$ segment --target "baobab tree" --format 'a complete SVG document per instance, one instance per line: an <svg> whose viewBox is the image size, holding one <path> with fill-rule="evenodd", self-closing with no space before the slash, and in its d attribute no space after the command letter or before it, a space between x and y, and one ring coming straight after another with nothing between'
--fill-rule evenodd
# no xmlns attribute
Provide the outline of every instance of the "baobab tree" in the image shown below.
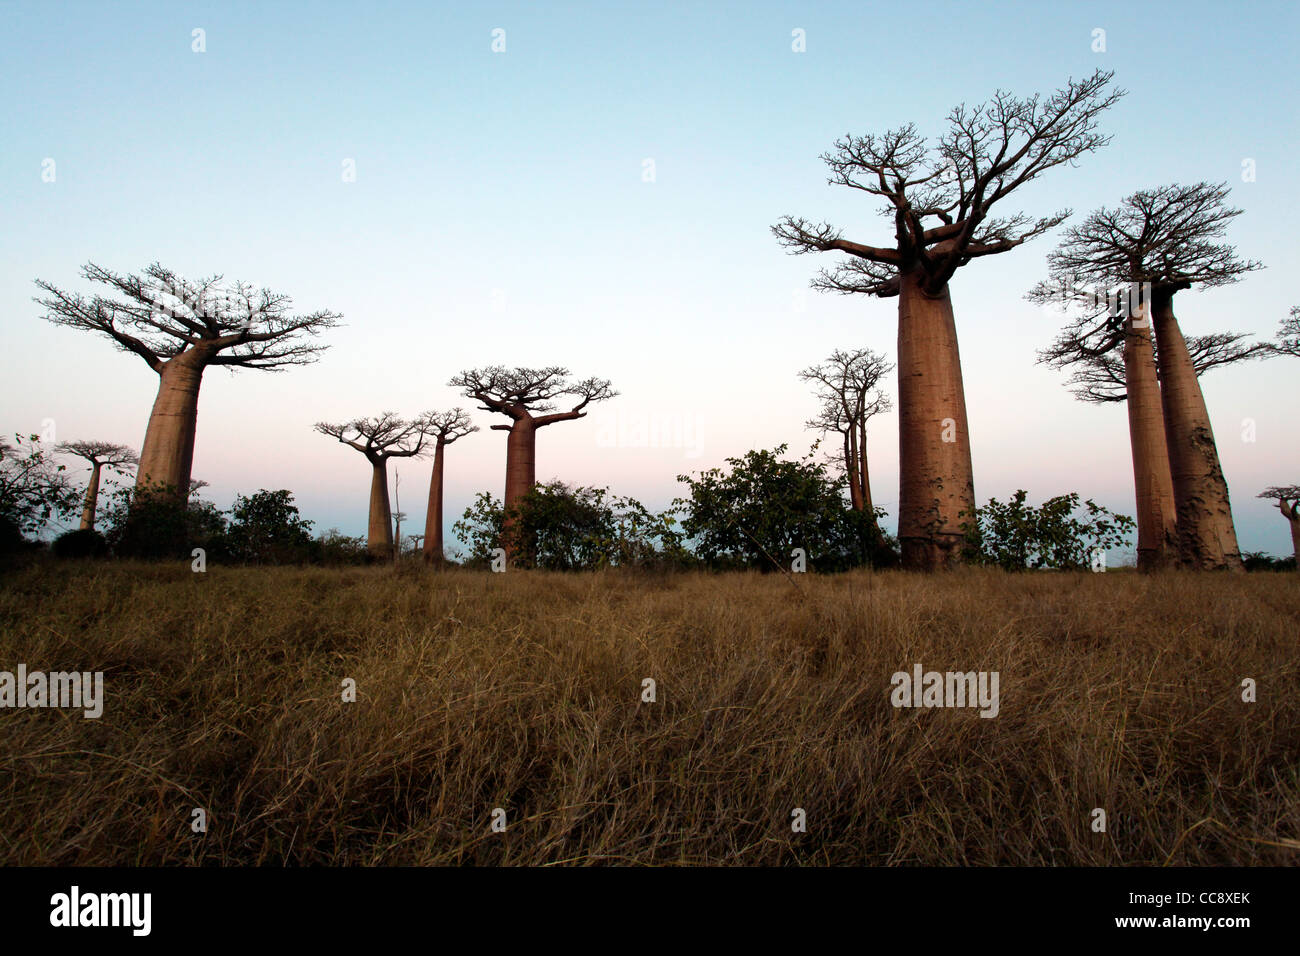
<svg viewBox="0 0 1300 956"><path fill-rule="evenodd" d="M339 314L325 309L303 315L292 315L290 296L240 282L225 285L220 275L191 282L155 262L140 275L115 273L90 262L81 269L84 279L109 287L109 294L87 296L64 291L39 278L35 284L49 295L35 300L47 310L43 318L58 325L100 333L122 350L139 356L159 377L159 386L142 447L137 474L137 489L158 489L184 502L189 485L197 424L198 399L203 373L210 367L243 368L275 371L315 361L326 346L314 342L315 335L338 324Z"/></svg>
<svg viewBox="0 0 1300 956"><path fill-rule="evenodd" d="M124 445L100 441L63 442L56 447L57 451L84 459L90 464L91 473L85 494L80 525L81 530L94 530L101 474L104 469L123 475L129 475L139 461L137 454L130 448Z"/></svg>
<svg viewBox="0 0 1300 956"><path fill-rule="evenodd" d="M482 409L509 417L511 423L490 426L492 430L508 431L504 507L506 520L503 546L510 560L527 562L531 551L526 542L516 542L518 508L522 499L536 484L536 430L554 423L586 417L585 408L591 403L607 400L616 396L609 380L592 378L570 383L568 369L559 366L535 368L493 366L463 371L450 380L449 385L462 389L464 394L480 402ZM564 396L574 400L569 410L554 411L556 401Z"/></svg>
<svg viewBox="0 0 1300 956"><path fill-rule="evenodd" d="M948 114L946 131L933 146L911 124L879 134L844 137L822 158L830 170L829 184L849 187L880 199L894 226L894 243L878 246L847 240L835 226L786 215L771 231L793 253L842 252L850 257L832 270L822 270L812 286L836 292L898 298L898 359L900 426L899 534L904 567L934 570L962 560L965 524L975 505L969 436L956 328L948 285L957 269L979 258L1005 253L1058 225L1069 215L1068 209L1036 220L1018 211L995 217L992 210L1016 190L1057 166L1071 164L1110 141L1096 130L1097 118L1124 94L1110 87L1111 73L1099 71L1083 81L1071 81L1049 97L1020 99L1000 90L978 107L957 106Z"/></svg>
<svg viewBox="0 0 1300 956"><path fill-rule="evenodd" d="M1202 569L1243 569L1226 484L1193 358L1173 310L1174 295L1193 286L1212 287L1235 283L1243 274L1262 267L1258 262L1240 260L1231 246L1217 241L1240 211L1226 206L1227 185L1201 182L1190 186L1171 185L1135 192L1116 209L1101 208L1067 231L1061 245L1047 257L1052 277L1067 278L1070 289L1130 287L1149 301L1140 305L1141 319L1128 325L1149 326L1154 335L1158 387L1175 503L1179 565ZM1144 371L1148 388L1155 389L1155 377ZM1133 349L1145 365L1146 347ZM1147 328L1137 328L1134 334L1146 334Z"/></svg>
<svg viewBox="0 0 1300 956"><path fill-rule="evenodd" d="M355 419L342 424L316 423L316 430L362 453L372 467L367 546L370 553L377 557L391 557L393 553L393 525L388 488L387 465L391 458L421 458L430 450L428 441L433 431L432 413L425 413L408 421L389 411L375 417Z"/></svg>
<svg viewBox="0 0 1300 956"><path fill-rule="evenodd" d="M1256 497L1277 501L1279 509L1289 523L1294 552L1296 559L1296 570L1300 573L1300 485L1270 487Z"/></svg>
<svg viewBox="0 0 1300 956"><path fill-rule="evenodd" d="M432 414L431 427L434 444L434 453L426 517L426 527L423 537L423 557L426 562L440 564L445 561L443 538L443 514L444 458L445 448L460 438L479 430L478 426L472 424L468 414L458 407L445 412Z"/></svg>
<svg viewBox="0 0 1300 956"><path fill-rule="evenodd" d="M1095 291L1063 286L1071 278L1057 275L1054 280L1041 283L1028 295L1031 300L1046 303L1059 299L1081 311L1050 346L1040 352L1038 361L1073 372L1067 383L1080 400L1091 403L1126 402L1135 487L1138 567L1145 572L1177 564L1177 535L1176 512L1159 386L1159 373L1146 305L1123 290L1107 296L1105 308L1101 308ZM1270 344L1245 342L1248 336L1238 333L1217 333L1187 338L1187 345L1197 377L1211 369L1268 354ZM1132 312L1130 304L1142 310Z"/></svg>
<svg viewBox="0 0 1300 956"><path fill-rule="evenodd" d="M822 403L817 417L808 421L807 426L823 433L834 432L840 434L842 450L837 457L844 470L849 488L852 508L868 514L877 537L880 531L875 522L869 475L867 448L867 421L892 407L889 397L879 388L880 380L894 368L883 356L867 348L849 350L834 350L826 361L798 372L800 379L813 384L816 396Z"/></svg>

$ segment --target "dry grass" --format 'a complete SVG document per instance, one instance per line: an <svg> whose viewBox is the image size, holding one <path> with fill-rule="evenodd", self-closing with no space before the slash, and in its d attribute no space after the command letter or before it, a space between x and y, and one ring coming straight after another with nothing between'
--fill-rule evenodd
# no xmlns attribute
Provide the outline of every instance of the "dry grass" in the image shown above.
<svg viewBox="0 0 1300 956"><path fill-rule="evenodd" d="M778 575L672 576L432 573L419 569L251 569L39 564L13 572L0 584L0 669L104 670L108 703L99 721L61 710L0 710L0 863L13 864L451 864L658 863L793 864L1290 864L1300 860L1300 575L962 574L940 577L866 573L790 580ZM982 720L974 710L896 710L888 704L889 676L918 662L935 669L1000 671L1001 715ZM191 808L211 814L206 836L190 832ZM642 677L658 681L658 702L640 703ZM1258 680L1258 703L1241 702L1241 678ZM489 831L491 808L507 809L507 832ZM1092 808L1108 810L1108 832L1091 832ZM808 833L791 832L792 808L807 810ZM358 681L358 702L340 701L344 677Z"/></svg>

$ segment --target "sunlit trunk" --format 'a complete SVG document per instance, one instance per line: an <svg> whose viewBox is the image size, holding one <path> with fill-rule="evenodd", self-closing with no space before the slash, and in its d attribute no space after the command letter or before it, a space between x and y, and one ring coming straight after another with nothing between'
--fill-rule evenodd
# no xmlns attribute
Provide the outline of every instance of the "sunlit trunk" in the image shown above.
<svg viewBox="0 0 1300 956"><path fill-rule="evenodd" d="M93 530L94 526L97 507L97 500L101 475L101 463L92 461L92 472L85 496L80 524L80 530Z"/></svg>
<svg viewBox="0 0 1300 956"><path fill-rule="evenodd" d="M436 446L431 476L423 548L424 560L440 565L445 559L443 544L443 497L444 441L439 439Z"/></svg>
<svg viewBox="0 0 1300 956"><path fill-rule="evenodd" d="M974 510L973 474L959 353L952 308L947 287L936 297L922 291L915 273L902 275L899 302L898 360L900 425L900 472L899 537L904 568L934 570L961 563L964 542L963 523L973 519L962 513Z"/></svg>
<svg viewBox="0 0 1300 956"><path fill-rule="evenodd" d="M521 532L515 511L521 506L523 498L532 490L536 483L535 449L536 429L530 418L516 419L508 435L504 506L506 513L503 546L511 563L531 563L532 551L530 543L518 539Z"/></svg>
<svg viewBox="0 0 1300 956"><path fill-rule="evenodd" d="M160 372L159 390L153 406L140 457L136 487L142 489L149 487L168 490L183 503L188 498L196 433L198 399L205 363L195 352L185 352L165 363Z"/></svg>
<svg viewBox="0 0 1300 956"><path fill-rule="evenodd" d="M391 558L393 554L393 530L386 471L387 457L372 459L372 481L370 497L367 549L374 557Z"/></svg>
<svg viewBox="0 0 1300 956"><path fill-rule="evenodd" d="M1136 497L1137 551L1139 569L1146 571L1171 566L1176 562L1177 546L1174 498L1159 385L1152 343L1149 318L1144 326L1135 326L1131 321L1125 337L1124 356L1128 415Z"/></svg>
<svg viewBox="0 0 1300 956"><path fill-rule="evenodd" d="M1158 296L1153 300L1154 319L1167 445L1175 499L1180 564L1189 568L1243 570L1228 494L1205 402L1186 344L1174 314L1171 296Z"/></svg>

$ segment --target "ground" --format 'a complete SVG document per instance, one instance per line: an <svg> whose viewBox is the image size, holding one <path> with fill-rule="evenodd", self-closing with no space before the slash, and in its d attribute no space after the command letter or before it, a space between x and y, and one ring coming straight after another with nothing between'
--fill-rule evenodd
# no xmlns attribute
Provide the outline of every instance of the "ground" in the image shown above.
<svg viewBox="0 0 1300 956"><path fill-rule="evenodd" d="M103 671L106 703L99 720L71 710L0 709L0 864L897 864L1294 864L1300 860L1300 576L1293 574L1008 573L971 570L936 576L861 571L842 575L438 572L422 568L234 568L40 560L0 576L0 669ZM924 670L998 672L1001 705L992 719L971 708L894 708L892 674ZM207 832L194 833L195 808L206 815ZM1245 679L1255 681L1257 700L1243 701ZM504 833L492 828L494 809L504 810ZM355 680L356 702L344 701L346 679Z"/></svg>

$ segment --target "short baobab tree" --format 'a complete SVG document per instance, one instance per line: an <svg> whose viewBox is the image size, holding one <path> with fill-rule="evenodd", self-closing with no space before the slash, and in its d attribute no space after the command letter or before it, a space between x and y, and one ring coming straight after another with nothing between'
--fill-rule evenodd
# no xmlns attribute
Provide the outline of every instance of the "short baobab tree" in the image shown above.
<svg viewBox="0 0 1300 956"><path fill-rule="evenodd" d="M1115 209L1101 208L1067 231L1062 242L1048 257L1050 275L1063 282L1065 297L1082 288L1129 288L1129 325L1135 341L1153 332L1160 401L1176 511L1179 565L1198 569L1243 569L1227 488L1192 354L1172 308L1175 294L1191 288L1221 286L1237 282L1243 274L1262 267L1257 262L1240 260L1231 246L1218 241L1240 211L1226 206L1227 185L1201 182L1190 186L1170 185L1134 192ZM1156 391L1155 375L1142 371L1146 393ZM1148 350L1140 341L1132 352L1146 365Z"/></svg>
<svg viewBox="0 0 1300 956"><path fill-rule="evenodd" d="M433 432L433 416L428 412L408 421L390 411L375 417L355 419L342 424L316 423L315 430L362 453L372 467L367 546L370 553L376 557L393 557L394 533L388 486L387 465L391 458L416 458L425 456L430 449L429 440Z"/></svg>
<svg viewBox="0 0 1300 956"><path fill-rule="evenodd" d="M988 103L971 108L959 105L948 114L947 129L933 146L911 124L879 134L844 137L822 158L830 170L829 182L878 198L894 227L892 244L871 245L845 239L837 227L787 215L771 231L793 253L840 252L849 257L836 268L822 271L812 286L836 292L898 298L898 398L900 418L900 478L899 535L904 567L933 570L961 562L965 546L964 527L976 505L962 374L949 283L957 269L977 259L1008 252L1062 223L1069 211L1034 219L1022 212L993 215L1011 193L1057 166L1071 165L1110 140L1097 131L1097 118L1124 94L1110 87L1111 73L1099 71L1083 81L1072 81L1050 96L1021 99L999 90Z"/></svg>
<svg viewBox="0 0 1300 956"><path fill-rule="evenodd" d="M1300 572L1300 485L1270 487L1261 493L1257 497L1276 501L1283 516L1288 520L1296 562L1296 570Z"/></svg>
<svg viewBox="0 0 1300 956"><path fill-rule="evenodd" d="M848 350L835 350L824 362L807 368L798 373L801 380L812 384L821 405L818 415L807 423L808 427L826 434L833 432L840 436L842 449L836 456L846 475L852 507L871 516L874 528L874 509L870 485L867 449L867 424L870 418L889 410L893 405L880 386L880 380L894 368L883 356L867 348Z"/></svg>
<svg viewBox="0 0 1300 956"><path fill-rule="evenodd" d="M35 300L47 310L44 318L58 325L100 333L110 339L119 349L139 356L159 377L159 388L147 427L137 472L137 488L159 489L183 501L189 487L197 424L198 398L204 372L210 367L278 370L315 361L326 346L315 343L315 335L338 324L339 314L325 309L302 315L291 314L292 300L286 295L240 282L224 284L220 275L191 282L155 262L140 275L115 273L90 262L82 270L83 278L109 288L109 294L87 296L62 290L39 278L35 284L48 295Z"/></svg>
<svg viewBox="0 0 1300 956"><path fill-rule="evenodd" d="M1150 323L1144 311L1131 311L1127 290L1118 290L1106 297L1106 308L1099 308L1098 296L1084 289L1070 289L1063 303L1076 308L1076 315L1049 347L1039 352L1039 361L1072 372L1067 383L1079 400L1097 404L1127 402L1136 501L1138 569L1148 571L1176 565L1178 555L1176 512L1159 386L1159 375ZM1268 355L1270 344L1247 341L1248 336L1240 333L1216 333L1186 338L1186 342L1197 377L1212 369ZM1028 298L1045 303L1056 300L1062 293L1053 282L1041 282Z"/></svg>
<svg viewBox="0 0 1300 956"><path fill-rule="evenodd" d="M431 431L434 444L434 451L426 517L425 533L422 537L424 561L441 565L445 561L443 533L444 456L446 447L460 438L479 430L478 426L473 425L467 413L458 407L445 412L431 414Z"/></svg>
<svg viewBox="0 0 1300 956"><path fill-rule="evenodd" d="M132 449L124 445L99 441L76 441L60 443L55 450L59 452L81 458L89 463L91 473L85 494L80 525L81 530L93 530L94 526L102 471L106 470L128 476L138 464L138 456Z"/></svg>
<svg viewBox="0 0 1300 956"><path fill-rule="evenodd" d="M449 385L462 389L463 394L480 402L482 409L506 416L512 423L491 426L492 430L508 431L504 500L505 524L503 546L512 562L528 562L531 551L526 542L517 542L517 513L522 500L536 485L536 430L551 424L585 417L587 405L617 396L609 380L594 377L571 383L568 369L557 366L538 368L492 366L464 371L450 379ZM572 399L571 408L555 412L556 402L562 398Z"/></svg>

